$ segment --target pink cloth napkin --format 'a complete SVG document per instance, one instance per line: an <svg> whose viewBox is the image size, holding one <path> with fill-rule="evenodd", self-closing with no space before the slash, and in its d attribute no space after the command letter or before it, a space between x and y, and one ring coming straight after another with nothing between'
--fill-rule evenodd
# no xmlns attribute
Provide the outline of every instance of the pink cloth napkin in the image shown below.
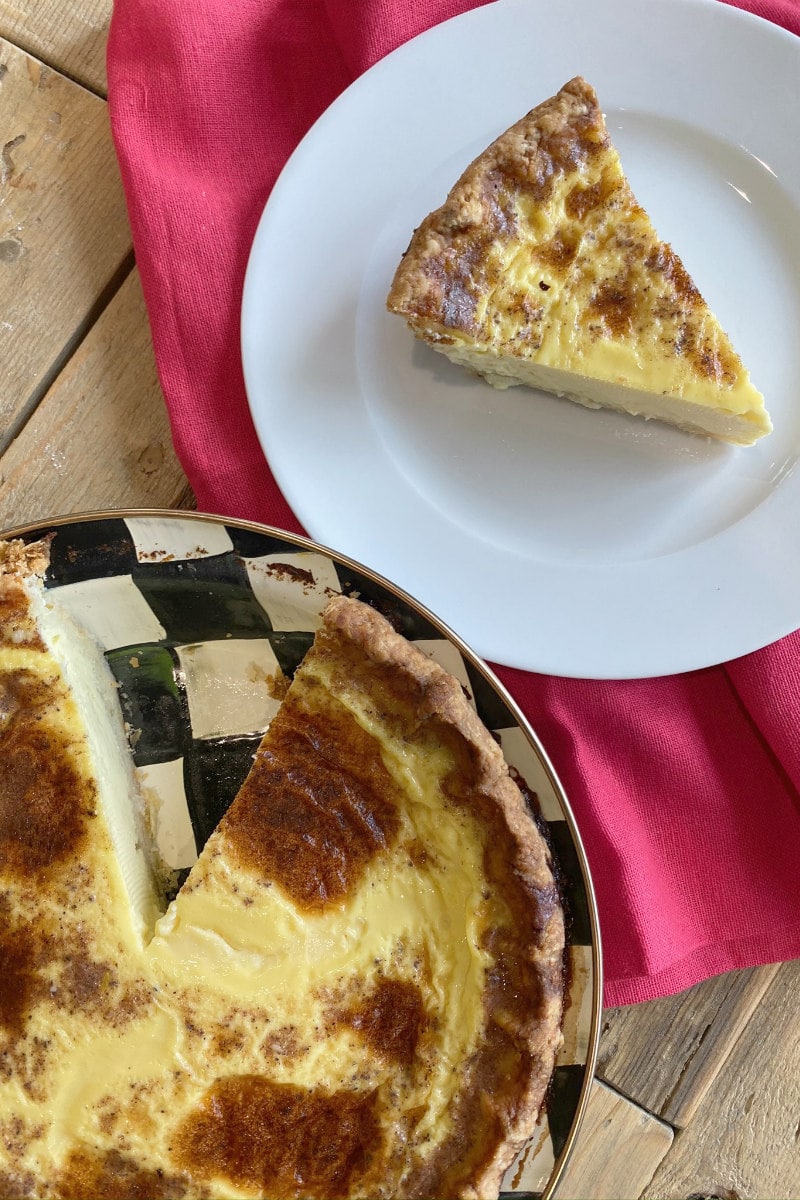
<svg viewBox="0 0 800 1200"><path fill-rule="evenodd" d="M288 156L316 118L353 79L397 45L444 19L476 6L476 0L211 0L116 0L108 45L110 113L159 368L177 451L203 511L255 520L304 533L269 473L250 421L239 355L239 321L242 284L252 238L271 187ZM798 870L800 859L800 633L745 658L711 669L656 680L621 682L566 680L499 668L501 677L542 738L569 795L584 839L596 889L604 945L605 1002L614 1006L671 994L724 970L800 957ZM800 0L748 0L740 4L800 35Z"/></svg>

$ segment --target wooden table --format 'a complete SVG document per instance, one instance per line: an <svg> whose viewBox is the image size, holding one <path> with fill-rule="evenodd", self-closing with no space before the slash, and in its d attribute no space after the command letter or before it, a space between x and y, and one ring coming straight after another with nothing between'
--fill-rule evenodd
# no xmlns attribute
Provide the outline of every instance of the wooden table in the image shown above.
<svg viewBox="0 0 800 1200"><path fill-rule="evenodd" d="M105 45L112 0L0 0L0 529L64 513L120 507L192 508L193 496L174 453L155 365L106 110ZM577 1145L557 1190L558 1200L654 1197L800 1198L800 962L723 975L674 998L604 1013L598 1072Z"/></svg>

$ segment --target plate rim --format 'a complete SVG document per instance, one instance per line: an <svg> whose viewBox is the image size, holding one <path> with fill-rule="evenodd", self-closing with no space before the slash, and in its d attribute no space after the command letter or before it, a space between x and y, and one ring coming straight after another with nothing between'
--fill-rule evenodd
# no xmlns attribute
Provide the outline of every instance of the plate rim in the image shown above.
<svg viewBox="0 0 800 1200"><path fill-rule="evenodd" d="M333 560L369 579L426 619L482 676L485 682L498 694L539 760L563 814L575 852L586 900L591 940L592 989L587 1051L581 1088L570 1130L539 1200L550 1200L576 1144L584 1119L596 1073L601 1027L603 991L603 953L596 894L584 843L565 788L538 734L511 694L489 665L444 621L404 589L368 566L309 537L256 521L199 511L136 507L113 509L95 509L43 518L0 529L0 540L28 537L69 526L107 521L148 519L209 524L238 529L286 541L305 551L314 552Z"/></svg>
<svg viewBox="0 0 800 1200"><path fill-rule="evenodd" d="M713 666L762 648L800 628L800 610L789 599L792 588L772 589L778 593L767 606L743 605L751 612L746 628L740 630L715 594L721 590L710 577L727 564L726 587L732 588L730 539L735 553L743 522L760 531L763 513L752 523L757 511L770 505L769 496L755 510L729 528L691 547L700 563L709 563L699 602L706 611L704 637L693 636L687 623L677 631L689 632L689 643L673 634L665 652L659 638L650 638L639 628L628 646L620 635L611 654L594 647L586 661L578 660L569 649L538 644L522 646L520 637L509 648L487 645L490 637L469 627L468 640L486 660L517 668L569 678L618 679L653 678ZM267 427L274 413L261 412L254 348L258 282L257 259L271 216L303 159L314 152L314 141L323 136L327 127L362 88L369 88L390 61L414 54L414 47L426 39L442 39L457 24L494 19L496 12L532 8L531 0L496 0L448 18L399 46L349 85L319 117L287 161L264 206L252 244L244 280L240 328L241 351L247 398L261 448L280 489L313 537L342 544L341 530L334 538L330 517L320 515L318 500L306 501L299 482L288 476ZM759 29L764 37L783 41L794 57L800 53L800 40L794 34L756 14L717 0L659 0L661 10L689 9L712 14L713 22ZM645 586L655 587L660 564L667 579L677 557L690 552L680 550L633 564L645 577ZM401 556L376 563L380 571L402 579L412 593L419 592L419 575L409 577L408 562ZM603 572L627 571L631 563L581 564L578 579L601 581ZM374 534L348 531L355 540L350 549L363 560L367 548L377 549ZM528 567L529 576L548 574L554 565L531 557ZM425 596L433 610L443 611L443 584ZM611 11L621 12L621 0L604 0ZM698 567L694 558L686 559L685 576ZM513 569L515 556L513 551L506 555ZM443 532L446 539L448 520L443 518ZM597 5L584 5L588 11L596 11Z"/></svg>

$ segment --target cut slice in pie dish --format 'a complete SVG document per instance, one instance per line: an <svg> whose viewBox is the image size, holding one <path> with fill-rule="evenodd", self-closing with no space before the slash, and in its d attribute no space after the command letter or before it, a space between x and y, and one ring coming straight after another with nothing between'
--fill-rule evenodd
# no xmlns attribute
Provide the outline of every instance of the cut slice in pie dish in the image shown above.
<svg viewBox="0 0 800 1200"><path fill-rule="evenodd" d="M482 724L458 681L361 601L334 596L235 799L160 919L147 880L153 861L140 853L147 823L130 818L138 803L118 711L86 700L90 688L114 688L101 652L64 633L57 605L41 585L48 547L0 544L0 917L0 955L5 981L0 1007L0 1125L15 1132L0 1148L0 1194L74 1200L103 1196L296 1198L497 1196L503 1173L532 1133L546 1095L559 1045L564 991L564 915L549 851L496 742Z"/></svg>
<svg viewBox="0 0 800 1200"><path fill-rule="evenodd" d="M205 849L151 945L163 979L182 994L192 1020L218 1039L220 1014L258 1006L255 1033L242 1016L231 1023L262 1048L258 1079L221 1070L179 1132L180 1159L189 1171L219 1170L236 1185L255 1185L264 1196L304 1195L389 1197L495 1196L504 1171L533 1128L546 1090L560 1037L564 923L545 848L498 747L474 714L459 684L364 604L341 596L329 602L323 624L258 752L250 775ZM254 1132L264 1145L247 1149ZM196 965L189 985L185 963Z"/></svg>
<svg viewBox="0 0 800 1200"><path fill-rule="evenodd" d="M467 168L442 205L421 223L398 267L387 300L389 311L404 316L416 335L456 363L475 371L496 387L522 384L574 400L588 408L608 408L669 423L692 433L746 445L769 433L772 427L763 397L675 251L660 239L632 191L611 141L594 89L579 76L505 132Z"/></svg>

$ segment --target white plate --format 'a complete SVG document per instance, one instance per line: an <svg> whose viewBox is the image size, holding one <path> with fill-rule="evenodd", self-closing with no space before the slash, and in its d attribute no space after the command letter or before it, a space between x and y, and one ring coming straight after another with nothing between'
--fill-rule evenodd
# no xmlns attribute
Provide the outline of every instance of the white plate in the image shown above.
<svg viewBox="0 0 800 1200"><path fill-rule="evenodd" d="M279 485L311 537L371 565L423 601L490 661L565 676L642 678L718 663L760 647L800 626L800 405L797 400L800 377L800 38L716 0L500 0L438 26L386 57L339 97L301 143L276 184L257 230L245 281L242 327L243 362L249 401L261 444ZM463 168L493 137L577 73L594 83L634 190L664 239L673 243L765 394L776 430L752 449L726 447L626 416L596 412L520 389L498 393L416 342L401 320L386 313L384 296L413 228L445 195Z"/></svg>

